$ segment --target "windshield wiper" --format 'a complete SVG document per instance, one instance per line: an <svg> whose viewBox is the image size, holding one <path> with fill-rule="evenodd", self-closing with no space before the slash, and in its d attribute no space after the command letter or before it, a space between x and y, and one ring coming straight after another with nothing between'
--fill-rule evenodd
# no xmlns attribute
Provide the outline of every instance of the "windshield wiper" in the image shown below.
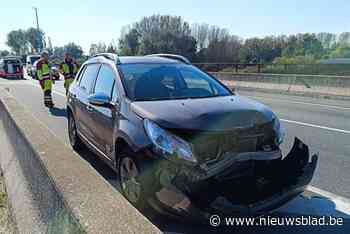
<svg viewBox="0 0 350 234"><path fill-rule="evenodd" d="M134 98L133 101L153 101L166 100L170 100L170 98Z"/></svg>
<svg viewBox="0 0 350 234"><path fill-rule="evenodd" d="M132 100L134 101L156 101L167 100L171 100L192 99L196 99L211 98L216 97L231 96L229 95L211 95L209 96L191 96L185 97L187 96L179 97L174 97L158 98L136 98Z"/></svg>

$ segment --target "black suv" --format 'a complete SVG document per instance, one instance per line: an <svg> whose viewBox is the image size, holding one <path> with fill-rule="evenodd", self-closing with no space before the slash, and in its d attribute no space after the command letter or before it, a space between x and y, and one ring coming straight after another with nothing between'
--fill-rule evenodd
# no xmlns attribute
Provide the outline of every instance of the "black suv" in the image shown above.
<svg viewBox="0 0 350 234"><path fill-rule="evenodd" d="M209 214L250 215L258 215L276 208L303 192L307 184L311 181L317 162L317 156L309 157L308 147L297 138L290 153L284 158L279 147L284 135L279 120L267 106L235 94L213 77L192 65L186 58L176 55L163 54L135 57L121 57L108 53L96 55L84 63L69 91L67 108L70 143L75 150L85 144L118 173L122 192L127 199L138 208L144 208L147 204L168 215L195 218L206 218Z"/></svg>

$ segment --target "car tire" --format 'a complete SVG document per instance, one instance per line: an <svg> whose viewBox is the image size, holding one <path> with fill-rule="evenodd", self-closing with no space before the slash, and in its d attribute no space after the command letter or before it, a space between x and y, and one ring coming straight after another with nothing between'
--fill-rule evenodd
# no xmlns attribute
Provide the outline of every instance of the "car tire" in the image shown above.
<svg viewBox="0 0 350 234"><path fill-rule="evenodd" d="M141 176L144 175L144 170L140 162L137 161L135 156L132 156L132 154L125 152L120 156L118 164L118 175L120 186L122 193L127 200L135 207L140 210L144 210L148 208L145 187L145 183L142 182Z"/></svg>
<svg viewBox="0 0 350 234"><path fill-rule="evenodd" d="M68 117L68 128L69 140L71 145L74 150L78 150L82 148L82 143L79 137L77 132L76 123L74 118L72 114L69 114Z"/></svg>

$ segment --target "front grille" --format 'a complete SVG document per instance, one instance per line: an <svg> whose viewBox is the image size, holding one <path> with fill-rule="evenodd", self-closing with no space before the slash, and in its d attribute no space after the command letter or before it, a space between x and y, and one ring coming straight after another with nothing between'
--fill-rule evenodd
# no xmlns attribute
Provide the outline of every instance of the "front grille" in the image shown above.
<svg viewBox="0 0 350 234"><path fill-rule="evenodd" d="M214 162L220 160L225 153L233 153L254 152L259 150L263 150L263 146L268 145L273 145L274 134L271 121L270 123L259 125L249 128L241 128L228 131L195 131L170 131L186 140L192 144L195 156L200 163L207 163L212 161Z"/></svg>

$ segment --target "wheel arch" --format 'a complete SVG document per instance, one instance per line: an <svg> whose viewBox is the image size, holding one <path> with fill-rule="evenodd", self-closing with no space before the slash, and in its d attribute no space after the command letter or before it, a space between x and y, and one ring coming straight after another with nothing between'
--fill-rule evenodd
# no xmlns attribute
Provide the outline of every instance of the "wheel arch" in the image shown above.
<svg viewBox="0 0 350 234"><path fill-rule="evenodd" d="M73 113L72 109L68 104L66 108L67 110L66 109L67 113L67 117L68 117L70 116L74 114ZM73 115L73 117L74 117L74 116Z"/></svg>

